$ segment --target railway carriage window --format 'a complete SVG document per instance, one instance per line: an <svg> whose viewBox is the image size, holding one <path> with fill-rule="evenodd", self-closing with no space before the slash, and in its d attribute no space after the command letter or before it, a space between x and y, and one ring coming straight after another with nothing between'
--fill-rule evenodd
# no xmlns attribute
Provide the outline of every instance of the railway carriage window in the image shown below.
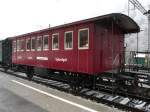
<svg viewBox="0 0 150 112"><path fill-rule="evenodd" d="M53 34L52 37L52 50L58 50L59 48L59 34L57 33L55 34Z"/></svg>
<svg viewBox="0 0 150 112"><path fill-rule="evenodd" d="M17 40L17 51L20 51L20 40Z"/></svg>
<svg viewBox="0 0 150 112"><path fill-rule="evenodd" d="M87 28L83 29L80 29L78 33L78 48L81 49L88 49L89 47L89 29Z"/></svg>
<svg viewBox="0 0 150 112"><path fill-rule="evenodd" d="M13 41L13 52L16 52L16 41Z"/></svg>
<svg viewBox="0 0 150 112"><path fill-rule="evenodd" d="M49 46L48 45L48 37L50 36L46 35L44 36L43 37L43 50L48 50Z"/></svg>
<svg viewBox="0 0 150 112"><path fill-rule="evenodd" d="M73 47L73 31L68 31L70 32L65 32L65 38L64 45L65 49L72 49Z"/></svg>
<svg viewBox="0 0 150 112"><path fill-rule="evenodd" d="M29 37L26 41L26 49L28 52L31 48L31 39Z"/></svg>
<svg viewBox="0 0 150 112"><path fill-rule="evenodd" d="M20 40L20 44L19 48L20 46L20 51L24 51L24 47L25 49L24 44L24 40Z"/></svg>
<svg viewBox="0 0 150 112"><path fill-rule="evenodd" d="M31 50L34 51L35 51L35 46L36 40L37 39L33 38L31 40Z"/></svg>
<svg viewBox="0 0 150 112"><path fill-rule="evenodd" d="M42 49L42 36L38 36L40 37L37 37L37 51L41 51Z"/></svg>

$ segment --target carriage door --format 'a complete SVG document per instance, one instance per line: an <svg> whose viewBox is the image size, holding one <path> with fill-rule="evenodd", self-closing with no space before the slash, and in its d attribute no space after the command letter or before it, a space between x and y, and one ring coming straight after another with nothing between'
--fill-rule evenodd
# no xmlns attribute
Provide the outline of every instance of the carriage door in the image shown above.
<svg viewBox="0 0 150 112"><path fill-rule="evenodd" d="M78 72L80 72L87 73L88 71L88 66L89 62L88 64L89 56L89 28L85 28L83 29L79 29L78 32Z"/></svg>

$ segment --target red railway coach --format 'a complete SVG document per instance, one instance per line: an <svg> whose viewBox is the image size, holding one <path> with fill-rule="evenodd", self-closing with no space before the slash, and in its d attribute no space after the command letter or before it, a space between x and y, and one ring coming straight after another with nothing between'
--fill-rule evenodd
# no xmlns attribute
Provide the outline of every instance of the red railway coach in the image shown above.
<svg viewBox="0 0 150 112"><path fill-rule="evenodd" d="M25 34L18 36L12 38L13 45L12 62L15 65L30 68L28 69L42 68L52 70L57 70L71 72L76 73L93 74L97 74L108 71L114 69L119 69L122 64L124 45L124 34L129 33L134 33L140 31L139 26L129 17L125 15L118 13L110 14L93 18L67 24L46 29Z"/></svg>

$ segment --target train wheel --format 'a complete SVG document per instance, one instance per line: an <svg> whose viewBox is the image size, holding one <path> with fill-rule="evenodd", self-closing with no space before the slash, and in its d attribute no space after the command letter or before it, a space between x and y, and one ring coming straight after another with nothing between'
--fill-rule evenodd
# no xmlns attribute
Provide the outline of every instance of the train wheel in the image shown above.
<svg viewBox="0 0 150 112"><path fill-rule="evenodd" d="M8 68L4 68L4 71L7 72L8 70Z"/></svg>
<svg viewBox="0 0 150 112"><path fill-rule="evenodd" d="M27 74L29 73L26 74L29 80L31 80L33 78L33 74Z"/></svg>
<svg viewBox="0 0 150 112"><path fill-rule="evenodd" d="M26 74L29 80L31 80L33 78L34 72L33 68L31 67L27 67L26 72Z"/></svg>
<svg viewBox="0 0 150 112"><path fill-rule="evenodd" d="M149 88L146 92L146 96L149 97L150 97L150 92Z"/></svg>
<svg viewBox="0 0 150 112"><path fill-rule="evenodd" d="M10 66L6 65L1 66L4 68L4 72L7 72L9 68L9 67Z"/></svg>

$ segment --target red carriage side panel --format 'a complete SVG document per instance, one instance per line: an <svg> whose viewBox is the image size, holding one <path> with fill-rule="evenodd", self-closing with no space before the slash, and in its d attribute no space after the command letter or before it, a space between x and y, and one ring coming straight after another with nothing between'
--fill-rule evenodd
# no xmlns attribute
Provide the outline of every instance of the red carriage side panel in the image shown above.
<svg viewBox="0 0 150 112"><path fill-rule="evenodd" d="M25 40L24 41L25 50L20 50L20 48L17 48L17 55L13 54L15 61L15 55L17 60L17 64L32 66L38 67L45 68L75 72L82 73L93 74L106 71L112 69L112 55L115 55L114 56L115 60L114 62L114 66L117 62L116 68L117 67L121 65L118 65L118 60L120 55L120 51L119 46L123 46L119 44L120 40L120 35L116 34L112 36L112 32L110 28L109 29L104 27L100 25L95 25L95 30L94 28L94 24L92 21L91 23L87 23L75 25L70 26L65 28L61 28L40 33L27 35L25 39L25 37L21 37L17 38L17 42L21 40ZM65 49L65 33L67 32L72 32L73 42L72 49ZM88 44L87 48L80 48L80 35L83 35L83 39L84 37L84 32L88 32ZM58 34L58 49L53 49L52 45L53 43L53 36L55 35ZM48 49L44 50L43 45L44 36L48 36ZM38 40L40 36L42 43L42 45L41 50L38 50ZM113 39L116 51L112 54L112 37L114 38ZM81 38L82 44L86 43ZM35 45L33 47L33 42L31 41L35 41Z"/></svg>
<svg viewBox="0 0 150 112"><path fill-rule="evenodd" d="M76 41L77 43L77 34L76 30L77 31L75 26L70 26L70 27L54 30L51 32L52 38L51 36L51 41L54 41L53 40L54 36L57 35L58 35L59 46L58 49L56 49L52 47L51 48L50 52L51 52L49 56L50 57L49 59L50 69L64 70L65 71L76 72L77 64L77 49L76 45L77 47ZM69 31L72 36L72 44L71 48L65 48L65 44L64 46L65 40L65 33L69 33ZM51 42L52 45L53 42L52 42Z"/></svg>
<svg viewBox="0 0 150 112"><path fill-rule="evenodd" d="M72 26L65 28L58 29L51 31L51 36L52 34L51 40L52 42L55 35L58 35L59 47L58 49L51 49L49 55L49 67L50 69L54 69L68 71L73 72L88 73L92 73L93 68L92 67L93 63L92 62L93 57L92 56L92 47L93 43L92 39L93 35L92 33L93 31L92 27L93 29L92 23L89 24L85 23L87 24L83 24ZM89 48L87 49L78 49L78 33L80 29L87 29L88 27L89 33ZM73 42L73 47L70 49L65 49L65 33L67 33L68 32L72 32Z"/></svg>

